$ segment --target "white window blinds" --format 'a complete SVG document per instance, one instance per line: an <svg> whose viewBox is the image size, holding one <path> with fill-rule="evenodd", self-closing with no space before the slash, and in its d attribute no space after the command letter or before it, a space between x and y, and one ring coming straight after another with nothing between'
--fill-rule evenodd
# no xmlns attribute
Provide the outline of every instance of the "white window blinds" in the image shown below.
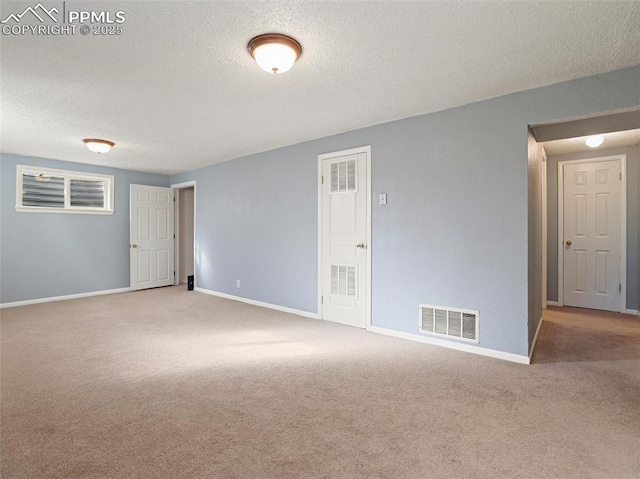
<svg viewBox="0 0 640 479"><path fill-rule="evenodd" d="M103 214L113 214L114 177L107 175L96 175L79 172L32 167L18 165L17 170L16 199L16 210L20 212L44 212L67 213Z"/></svg>

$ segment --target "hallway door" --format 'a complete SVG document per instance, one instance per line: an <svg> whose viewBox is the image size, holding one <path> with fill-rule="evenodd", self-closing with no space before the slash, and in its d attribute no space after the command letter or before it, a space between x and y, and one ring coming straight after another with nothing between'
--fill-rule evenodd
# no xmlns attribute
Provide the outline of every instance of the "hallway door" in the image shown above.
<svg viewBox="0 0 640 479"><path fill-rule="evenodd" d="M563 287L564 305L593 309L613 311L620 311L621 279L621 221L625 220L621 216L622 167L620 158L608 159L603 158L587 162L568 162L563 165L563 238L562 242L563 264Z"/></svg>

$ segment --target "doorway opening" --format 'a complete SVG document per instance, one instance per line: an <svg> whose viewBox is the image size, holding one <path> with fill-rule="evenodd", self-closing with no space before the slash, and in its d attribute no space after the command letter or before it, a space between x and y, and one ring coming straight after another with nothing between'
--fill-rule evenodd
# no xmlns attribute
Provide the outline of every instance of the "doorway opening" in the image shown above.
<svg viewBox="0 0 640 479"><path fill-rule="evenodd" d="M640 228L638 219L640 215L640 110L533 127L531 128L547 157L547 210L545 216L547 223L547 303L552 306L569 306L637 315L640 290L639 244ZM597 147L588 146L586 139L599 135L603 142Z"/></svg>
<svg viewBox="0 0 640 479"><path fill-rule="evenodd" d="M531 126L529 148L529 259L530 269L529 314L530 356L543 323L531 318L537 298L532 292L541 292L541 302L537 304L539 315L548 306L557 311L570 313L570 308L582 308L583 314L601 318L608 318L599 311L610 311L627 315L638 315L640 290L640 110L632 110L547 124ZM542 221L533 225L530 218L540 216ZM532 175L532 156L534 160L533 171L539 171L539 178ZM530 284L541 283L537 291ZM540 270L540 279L531 273ZM598 135L599 142L590 141Z"/></svg>
<svg viewBox="0 0 640 479"><path fill-rule="evenodd" d="M181 284L188 285L189 289L195 288L196 248L196 212L195 208L196 202L196 187L195 182L191 182L172 185L175 191L175 256L176 274L174 282L175 285Z"/></svg>

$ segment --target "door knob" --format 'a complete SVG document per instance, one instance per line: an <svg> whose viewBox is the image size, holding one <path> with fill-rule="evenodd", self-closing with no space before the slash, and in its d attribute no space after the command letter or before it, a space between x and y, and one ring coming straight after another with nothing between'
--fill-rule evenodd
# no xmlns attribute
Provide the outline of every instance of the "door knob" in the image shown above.
<svg viewBox="0 0 640 479"><path fill-rule="evenodd" d="M360 243L355 246L360 249L365 249L366 247L367 246L363 243Z"/></svg>
<svg viewBox="0 0 640 479"><path fill-rule="evenodd" d="M132 248L136 248L139 246L136 244L132 244L131 246Z"/></svg>
<svg viewBox="0 0 640 479"><path fill-rule="evenodd" d="M569 246L573 243L572 242L571 240L567 240L566 243L567 246Z"/></svg>

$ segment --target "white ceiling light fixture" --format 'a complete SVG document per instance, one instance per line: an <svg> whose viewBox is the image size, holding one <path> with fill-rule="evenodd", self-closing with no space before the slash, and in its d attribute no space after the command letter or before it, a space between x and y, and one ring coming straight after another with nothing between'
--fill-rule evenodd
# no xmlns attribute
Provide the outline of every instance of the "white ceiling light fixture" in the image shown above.
<svg viewBox="0 0 640 479"><path fill-rule="evenodd" d="M254 37L248 44L248 48L249 52L261 69L269 73L279 74L284 73L291 69L302 53L302 47L296 40L288 36L280 34L265 34Z"/></svg>
<svg viewBox="0 0 640 479"><path fill-rule="evenodd" d="M600 146L603 143L604 139L602 136L598 135L594 135L587 138L585 142L586 145L593 148Z"/></svg>
<svg viewBox="0 0 640 479"><path fill-rule="evenodd" d="M90 151L100 154L101 153L105 153L109 152L112 147L115 146L115 143L107 140L91 138L87 138L82 140L86 145Z"/></svg>

